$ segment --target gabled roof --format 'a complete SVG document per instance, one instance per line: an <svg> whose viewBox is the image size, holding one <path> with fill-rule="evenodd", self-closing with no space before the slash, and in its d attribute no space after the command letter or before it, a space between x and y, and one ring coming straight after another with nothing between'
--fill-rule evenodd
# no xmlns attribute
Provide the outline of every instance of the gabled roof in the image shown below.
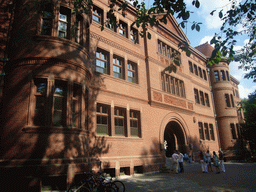
<svg viewBox="0 0 256 192"><path fill-rule="evenodd" d="M160 26L161 26L172 33L173 34L181 40L185 41L190 44L189 40L181 28L179 24L176 19L175 19L173 15L169 14L171 15L168 15L167 20L167 24L161 23L160 22ZM163 13L161 14L162 13L158 14L159 19Z"/></svg>
<svg viewBox="0 0 256 192"><path fill-rule="evenodd" d="M169 15L168 18L166 26L172 30L172 32L181 37L181 39L182 39L189 43L189 40L186 35L181 28L179 24L176 19L175 19L173 15Z"/></svg>

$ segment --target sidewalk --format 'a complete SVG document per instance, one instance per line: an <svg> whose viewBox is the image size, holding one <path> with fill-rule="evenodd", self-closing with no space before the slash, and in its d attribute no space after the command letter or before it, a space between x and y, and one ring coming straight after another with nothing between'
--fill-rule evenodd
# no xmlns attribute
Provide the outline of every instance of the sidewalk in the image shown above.
<svg viewBox="0 0 256 192"><path fill-rule="evenodd" d="M171 172L159 172L148 174L136 174L133 176L122 176L118 178L124 182L126 188L126 192L255 192L256 186L256 179L255 175L256 171L256 163L245 163L227 162L225 163L226 171L225 173L216 174L216 172L202 173L200 164L196 162L191 163L185 163L184 167L186 172L178 174ZM170 166L170 160L167 160L167 168L171 167Z"/></svg>
<svg viewBox="0 0 256 192"><path fill-rule="evenodd" d="M126 188L126 192L205 192L209 191L205 189L199 185L191 181L185 179L174 177L172 174L168 173L163 173L159 174L144 174L139 176L137 175L129 177L131 178L121 179L124 183Z"/></svg>
<svg viewBox="0 0 256 192"><path fill-rule="evenodd" d="M126 188L126 192L196 192L207 192L210 190L207 190L198 184L192 181L185 179L176 177L176 173L169 172L163 173L155 172L157 173L140 174L136 174L132 176L121 176L119 179L124 183ZM170 168L171 164L171 160L167 158L167 162L166 164L167 168ZM195 165L197 163L186 163L186 167Z"/></svg>

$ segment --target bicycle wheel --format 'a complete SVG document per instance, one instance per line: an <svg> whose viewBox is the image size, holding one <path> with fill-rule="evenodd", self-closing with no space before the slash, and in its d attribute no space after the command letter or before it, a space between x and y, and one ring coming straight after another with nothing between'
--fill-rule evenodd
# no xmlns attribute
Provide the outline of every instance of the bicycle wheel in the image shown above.
<svg viewBox="0 0 256 192"><path fill-rule="evenodd" d="M99 187L98 185L97 192L116 192L116 189L111 185L113 184L107 183L105 184L101 184Z"/></svg>
<svg viewBox="0 0 256 192"><path fill-rule="evenodd" d="M125 192L125 184L124 186L123 182L119 181L113 181L112 184L112 188L113 186L116 190L116 192Z"/></svg>

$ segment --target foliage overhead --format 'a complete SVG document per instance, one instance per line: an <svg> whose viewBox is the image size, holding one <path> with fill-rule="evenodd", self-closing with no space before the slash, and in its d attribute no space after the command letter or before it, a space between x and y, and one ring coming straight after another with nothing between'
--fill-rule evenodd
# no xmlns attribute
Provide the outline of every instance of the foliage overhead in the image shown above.
<svg viewBox="0 0 256 192"><path fill-rule="evenodd" d="M253 78L256 82L256 67L254 67L255 63L256 46L255 37L256 33L255 16L256 4L255 0L243 0L239 1L235 0L228 0L231 2L228 6L232 7L226 12L223 11L223 7L212 11L210 15L218 14L218 16L223 22L220 34L215 34L210 43L215 45L215 49L209 62L210 65L218 63L221 59L221 56L228 57L232 60L239 61L241 64L241 68L250 71L245 77L248 78ZM113 27L118 27L119 25L118 21L116 20L115 13L118 12L125 16L130 3L133 7L137 15L136 20L131 24L142 30L139 32L142 37L152 38L148 30L149 27L156 26L162 23L166 24L168 15L176 15L178 19L182 20L180 24L181 28L185 28L192 12L187 9L187 5L184 0L155 0L150 8L146 9L144 1L138 0L130 0L129 2L125 0L109 0L109 10L107 13L107 21L103 22L100 30L104 30L105 25L113 25ZM74 6L74 12L82 14L83 13L87 14L91 11L93 4L93 0L65 0ZM247 35L249 39L248 43L240 50L235 53L234 48L236 44L236 39L242 35ZM190 55L189 44L184 41L179 44L180 49L186 52L188 56ZM191 26L191 30L200 31L200 26L202 23L194 21ZM32 0L34 4L41 5L41 2L52 2L56 3L61 0ZM190 0L193 7L200 8L200 0ZM12 2L14 4L21 0L1 0L1 3L8 2L8 3ZM237 28L240 24L244 29L238 32Z"/></svg>
<svg viewBox="0 0 256 192"><path fill-rule="evenodd" d="M256 91L255 91L249 95L248 98L249 99L243 99L242 102L242 106L244 113L244 118L245 122L246 123L242 124L242 130L241 128L242 133L242 137L249 142L250 148L251 151L254 156L256 156L256 136L255 138L256 132L256 120L255 116L256 106Z"/></svg>
<svg viewBox="0 0 256 192"><path fill-rule="evenodd" d="M256 45L255 39L256 31L256 24L255 20L256 12L256 4L255 0L244 0L240 1L234 0L229 0L230 4L231 8L225 13L221 7L220 10L214 10L210 13L211 15L218 14L219 18L224 22L220 29L221 30L220 34L215 34L210 43L215 45L215 50L212 54L210 64L218 63L221 56L229 57L229 59L240 62L240 67L250 72L246 74L245 78L252 78L256 83L256 69L255 65ZM242 35L246 35L249 39L247 43L239 50L235 52L235 46L238 40ZM239 28L243 28L240 31Z"/></svg>

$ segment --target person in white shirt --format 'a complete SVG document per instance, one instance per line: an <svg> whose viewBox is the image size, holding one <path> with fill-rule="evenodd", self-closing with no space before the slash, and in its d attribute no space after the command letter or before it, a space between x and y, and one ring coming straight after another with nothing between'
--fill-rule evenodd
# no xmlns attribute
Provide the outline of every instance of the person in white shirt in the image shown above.
<svg viewBox="0 0 256 192"><path fill-rule="evenodd" d="M184 155L180 152L178 152L179 156L179 163L180 171L178 172L183 173L184 172L183 161Z"/></svg>
<svg viewBox="0 0 256 192"><path fill-rule="evenodd" d="M172 156L172 161L171 170L172 172L175 167L175 172L178 173L178 171L179 165L178 167L179 163L178 165L179 157L178 153L176 150Z"/></svg>

